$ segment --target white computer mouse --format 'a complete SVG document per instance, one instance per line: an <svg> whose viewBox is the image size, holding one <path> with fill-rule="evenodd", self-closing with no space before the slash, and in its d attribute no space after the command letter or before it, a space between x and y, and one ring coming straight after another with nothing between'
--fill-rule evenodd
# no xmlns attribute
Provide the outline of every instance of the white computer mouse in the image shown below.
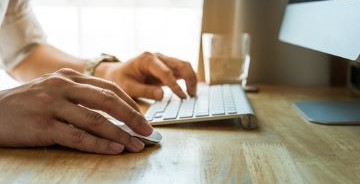
<svg viewBox="0 0 360 184"><path fill-rule="evenodd" d="M142 141L145 145L150 145L157 144L161 141L162 137L162 136L158 131L154 130L153 131L151 135L147 136L143 136L136 133L132 130L126 125L124 124L119 124L121 125L116 125L128 133L132 136L136 137L137 138Z"/></svg>
<svg viewBox="0 0 360 184"><path fill-rule="evenodd" d="M152 134L148 136L143 136L139 134L138 134L132 130L125 124L122 122L112 118L109 120L123 130L130 134L130 135L135 137L142 141L145 145L152 145L157 144L161 141L162 137L162 136L157 130L153 130Z"/></svg>

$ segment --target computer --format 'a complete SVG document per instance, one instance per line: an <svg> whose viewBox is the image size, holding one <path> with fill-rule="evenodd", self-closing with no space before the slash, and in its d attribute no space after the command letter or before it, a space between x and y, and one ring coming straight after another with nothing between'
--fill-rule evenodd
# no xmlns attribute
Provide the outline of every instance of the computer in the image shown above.
<svg viewBox="0 0 360 184"><path fill-rule="evenodd" d="M348 59L352 66L351 72L350 83L354 90L358 92L360 85L360 66L359 62L360 46L360 0L290 0L286 8L279 36L279 39L284 42ZM351 124L360 124L360 96L359 100L347 101L302 101L294 103L300 115L309 121L314 123L338 125Z"/></svg>

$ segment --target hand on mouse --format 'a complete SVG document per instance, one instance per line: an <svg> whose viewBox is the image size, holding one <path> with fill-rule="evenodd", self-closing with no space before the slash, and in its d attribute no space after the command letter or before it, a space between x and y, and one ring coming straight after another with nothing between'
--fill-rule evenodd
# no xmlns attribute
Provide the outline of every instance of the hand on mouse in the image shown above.
<svg viewBox="0 0 360 184"><path fill-rule="evenodd" d="M139 56L132 59L124 63L103 63L97 68L96 76L116 82L124 91L132 97L144 97L152 99L159 100L163 98L163 92L160 85L166 85L177 95L181 98L186 98L186 94L182 90L175 80L180 79L184 79L187 87L187 93L191 96L196 96L196 86L197 82L196 75L190 64L190 63L171 57L160 54L154 54L149 52L145 52Z"/></svg>
<svg viewBox="0 0 360 184"><path fill-rule="evenodd" d="M135 102L118 87L112 83L102 79L83 75L81 73L68 69L62 69L57 72L45 75L19 87L0 92L0 146L15 147L44 146L57 144L77 149L82 151L105 154L119 154L125 149L131 152L136 152L140 151L144 148L144 144L136 138L131 136L110 122L100 114L89 109L94 109L101 110L111 115L115 118L123 122L133 130L139 134L146 136L150 135L153 130L152 128L141 114Z"/></svg>

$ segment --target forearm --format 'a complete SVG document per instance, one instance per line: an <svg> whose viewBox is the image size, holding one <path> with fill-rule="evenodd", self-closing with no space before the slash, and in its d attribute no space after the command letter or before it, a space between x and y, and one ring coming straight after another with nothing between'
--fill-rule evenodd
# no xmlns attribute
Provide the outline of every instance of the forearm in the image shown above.
<svg viewBox="0 0 360 184"><path fill-rule="evenodd" d="M19 65L9 72L14 78L20 81L28 81L47 73L50 73L62 68L70 68L82 72L84 68L85 59L77 58L63 52L49 45L45 44L40 44L33 49L30 55L23 60Z"/></svg>

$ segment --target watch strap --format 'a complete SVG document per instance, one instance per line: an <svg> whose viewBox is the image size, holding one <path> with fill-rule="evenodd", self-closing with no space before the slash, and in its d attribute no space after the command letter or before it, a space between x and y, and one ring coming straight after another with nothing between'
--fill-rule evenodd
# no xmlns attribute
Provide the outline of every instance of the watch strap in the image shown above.
<svg viewBox="0 0 360 184"><path fill-rule="evenodd" d="M121 62L118 58L112 55L102 53L100 56L93 59L90 59L86 61L85 66L83 73L86 75L94 76L95 71L97 67L100 63L105 62Z"/></svg>

